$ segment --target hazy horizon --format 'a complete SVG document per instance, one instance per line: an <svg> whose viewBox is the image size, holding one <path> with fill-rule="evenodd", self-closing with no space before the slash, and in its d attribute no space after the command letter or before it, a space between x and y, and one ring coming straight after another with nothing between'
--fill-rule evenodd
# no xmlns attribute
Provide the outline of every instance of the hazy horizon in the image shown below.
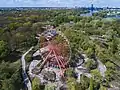
<svg viewBox="0 0 120 90"><path fill-rule="evenodd" d="M2 0L0 3L0 7L76 7L74 6L81 7L88 7L92 4L91 3L92 0L12 0L6 1L8 0ZM109 2L106 0L93 0L93 4L94 4L95 7L120 7L120 0L109 0Z"/></svg>

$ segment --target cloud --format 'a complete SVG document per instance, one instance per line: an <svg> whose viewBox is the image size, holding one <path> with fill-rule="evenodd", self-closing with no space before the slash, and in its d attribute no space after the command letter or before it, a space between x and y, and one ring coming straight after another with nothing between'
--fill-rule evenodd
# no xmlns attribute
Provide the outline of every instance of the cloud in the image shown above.
<svg viewBox="0 0 120 90"><path fill-rule="evenodd" d="M56 6L66 6L70 7L79 6L77 7L82 6L90 6L92 0L2 0L0 3L1 8L3 6L34 6L38 7L42 6L40 7L45 6L53 6L51 7ZM95 5L96 6L115 6L118 7L116 6L120 7L120 0L108 0L110 1L104 0L93 0L93 2Z"/></svg>
<svg viewBox="0 0 120 90"><path fill-rule="evenodd" d="M48 0L48 2L54 2L58 3L62 1L60 0Z"/></svg>

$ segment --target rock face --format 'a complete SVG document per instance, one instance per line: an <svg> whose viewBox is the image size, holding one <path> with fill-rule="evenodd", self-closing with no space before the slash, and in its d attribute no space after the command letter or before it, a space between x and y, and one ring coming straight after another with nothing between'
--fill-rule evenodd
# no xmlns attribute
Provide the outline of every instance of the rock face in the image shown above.
<svg viewBox="0 0 120 90"><path fill-rule="evenodd" d="M48 71L44 70L40 73L42 74L44 79L50 81L55 81L56 80L56 76L55 72L51 71Z"/></svg>

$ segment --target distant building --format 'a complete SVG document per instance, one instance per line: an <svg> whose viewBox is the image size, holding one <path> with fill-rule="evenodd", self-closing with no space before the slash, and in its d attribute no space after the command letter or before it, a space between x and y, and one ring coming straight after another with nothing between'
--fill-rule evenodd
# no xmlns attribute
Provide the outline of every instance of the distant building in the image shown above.
<svg viewBox="0 0 120 90"><path fill-rule="evenodd" d="M93 16L93 14L97 12L97 10L96 12L93 4L92 3L90 8L89 6L89 9L90 13L81 14L80 16L88 17Z"/></svg>
<svg viewBox="0 0 120 90"><path fill-rule="evenodd" d="M94 8L93 4L91 4L90 13L93 14Z"/></svg>

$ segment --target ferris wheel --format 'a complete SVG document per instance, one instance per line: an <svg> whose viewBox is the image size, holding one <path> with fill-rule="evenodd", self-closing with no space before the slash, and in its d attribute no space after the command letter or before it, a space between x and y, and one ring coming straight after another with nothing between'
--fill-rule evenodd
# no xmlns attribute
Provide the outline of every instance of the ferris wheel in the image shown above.
<svg viewBox="0 0 120 90"><path fill-rule="evenodd" d="M64 73L68 65L68 63L71 57L71 52L70 45L68 39L59 31L54 30L56 29L49 29L51 30L47 30L43 32L43 33L38 36L40 36L39 39L40 37L39 41L40 51L39 51L41 55L42 59L42 62L40 63L39 64L41 71L44 68L50 68L48 67L58 68L61 76L64 76Z"/></svg>

